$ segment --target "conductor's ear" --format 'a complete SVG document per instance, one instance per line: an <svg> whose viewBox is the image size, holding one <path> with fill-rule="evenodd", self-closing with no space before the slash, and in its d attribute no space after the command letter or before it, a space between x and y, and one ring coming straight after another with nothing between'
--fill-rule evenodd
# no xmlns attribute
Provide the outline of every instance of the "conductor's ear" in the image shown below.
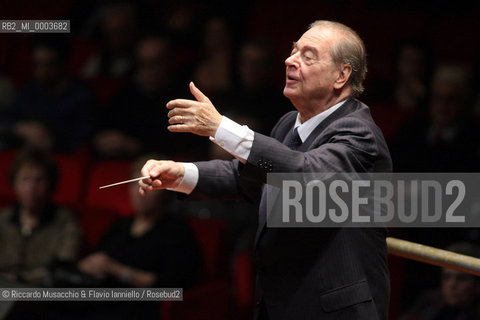
<svg viewBox="0 0 480 320"><path fill-rule="evenodd" d="M337 70L338 72L338 76L334 84L334 89L339 89L343 88L348 81L350 77L352 72L352 68L350 64L346 64L342 63L338 68Z"/></svg>

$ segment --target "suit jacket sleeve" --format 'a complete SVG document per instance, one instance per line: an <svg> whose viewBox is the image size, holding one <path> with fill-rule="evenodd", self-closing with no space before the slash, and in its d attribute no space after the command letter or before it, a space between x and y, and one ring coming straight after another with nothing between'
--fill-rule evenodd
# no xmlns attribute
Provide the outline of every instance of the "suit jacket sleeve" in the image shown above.
<svg viewBox="0 0 480 320"><path fill-rule="evenodd" d="M244 166L236 159L231 161L219 160L213 160L194 163L199 168L199 179L197 185L189 197L189 199L210 199L233 200L250 203L259 202L263 183L257 180L242 176L240 172Z"/></svg>
<svg viewBox="0 0 480 320"><path fill-rule="evenodd" d="M254 139L251 152L244 169L242 175L264 182L268 172L290 173L313 172L368 172L390 170L390 161L388 157L383 157L384 151L379 149L384 145L378 138L372 124L355 117L342 117L325 128L321 135L317 136L307 151L298 151L292 150L280 142L284 137L275 132L277 139L269 137L256 133Z"/></svg>
<svg viewBox="0 0 480 320"><path fill-rule="evenodd" d="M367 109L363 108L344 116L332 117L328 118L317 127L298 151L289 149L283 142L290 136L297 112L291 112L282 117L272 131L271 137L255 132L252 148L246 164L242 165L238 160L228 161L215 160L195 163L199 169L199 181L193 194L201 193L210 197L224 199L251 200L259 200L261 187L266 181L267 173L271 172L282 173L323 172L368 172L383 171L387 172L391 170L391 162L386 145L380 131L373 122Z"/></svg>

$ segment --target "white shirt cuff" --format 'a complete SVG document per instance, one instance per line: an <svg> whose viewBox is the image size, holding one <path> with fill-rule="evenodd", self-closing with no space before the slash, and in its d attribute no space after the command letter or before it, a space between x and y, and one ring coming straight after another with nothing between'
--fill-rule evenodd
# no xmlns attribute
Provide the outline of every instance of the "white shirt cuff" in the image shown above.
<svg viewBox="0 0 480 320"><path fill-rule="evenodd" d="M199 173L198 167L194 164L190 163L178 162L183 165L185 170L184 175L182 180L178 186L174 188L169 188L168 190L189 194L193 191L197 184L198 183Z"/></svg>
<svg viewBox="0 0 480 320"><path fill-rule="evenodd" d="M250 129L245 125L241 125L224 116L223 116L214 138L210 136L210 140L215 143L238 159L243 162L247 160L253 144L254 136L254 131Z"/></svg>

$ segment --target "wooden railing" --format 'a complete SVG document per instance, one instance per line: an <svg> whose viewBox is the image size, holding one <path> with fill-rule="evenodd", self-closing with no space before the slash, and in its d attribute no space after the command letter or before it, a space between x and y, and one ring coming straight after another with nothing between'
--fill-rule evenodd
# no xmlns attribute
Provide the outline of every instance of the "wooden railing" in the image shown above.
<svg viewBox="0 0 480 320"><path fill-rule="evenodd" d="M480 259L428 246L395 238L389 237L387 239L388 251L390 254L430 264L449 268L468 273L480 276Z"/></svg>

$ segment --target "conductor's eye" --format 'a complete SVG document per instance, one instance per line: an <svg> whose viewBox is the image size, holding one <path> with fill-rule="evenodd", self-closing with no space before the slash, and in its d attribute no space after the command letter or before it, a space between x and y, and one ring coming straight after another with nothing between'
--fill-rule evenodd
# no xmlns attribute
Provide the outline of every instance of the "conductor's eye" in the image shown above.
<svg viewBox="0 0 480 320"><path fill-rule="evenodd" d="M303 56L306 62L307 60L307 62L313 60L314 58L312 55L307 53L308 54L304 54Z"/></svg>

